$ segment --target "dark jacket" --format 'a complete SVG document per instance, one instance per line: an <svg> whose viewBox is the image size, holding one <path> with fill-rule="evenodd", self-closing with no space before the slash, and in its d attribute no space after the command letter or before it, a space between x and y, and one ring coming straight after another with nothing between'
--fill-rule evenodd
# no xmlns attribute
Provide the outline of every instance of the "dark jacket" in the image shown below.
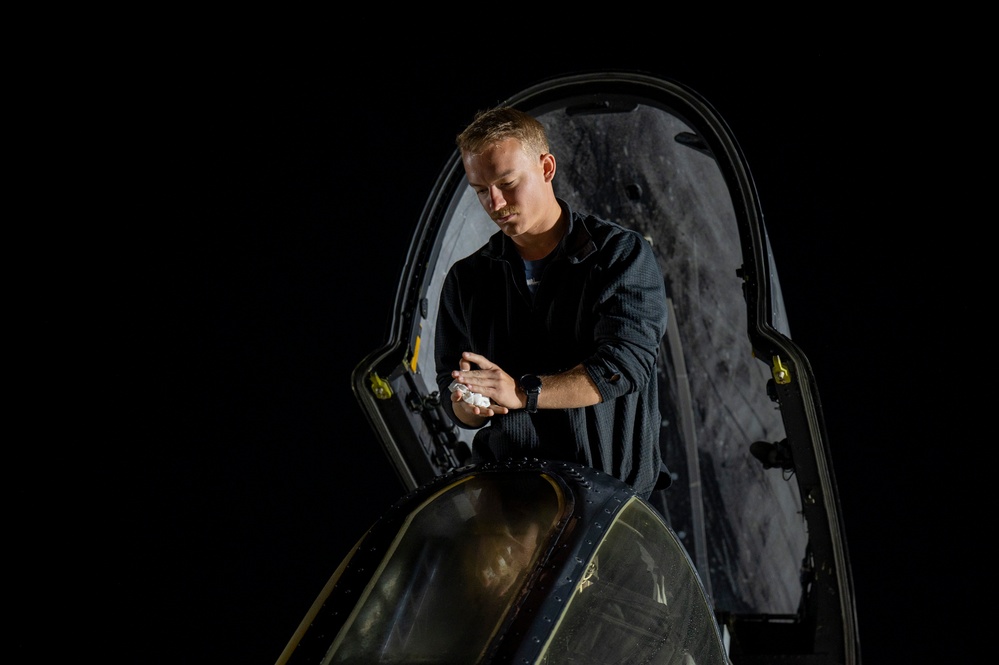
<svg viewBox="0 0 999 665"><path fill-rule="evenodd" d="M525 283L523 262L509 239L498 230L481 249L452 265L442 287L435 341L436 379L442 395L449 396L450 372L458 367L463 350L482 354L516 379L527 373L542 375L558 373L582 363L597 386L603 402L590 407L570 409L540 409L533 415L521 409L493 417L474 437L474 459L528 457L579 462L608 473L632 485L641 496L648 498L656 482L660 468L657 356L666 327L667 307L664 281L651 245L638 233L597 217L577 214L559 200L571 224L547 266L536 294L533 299ZM444 400L457 426L468 428L452 413L449 400Z"/></svg>

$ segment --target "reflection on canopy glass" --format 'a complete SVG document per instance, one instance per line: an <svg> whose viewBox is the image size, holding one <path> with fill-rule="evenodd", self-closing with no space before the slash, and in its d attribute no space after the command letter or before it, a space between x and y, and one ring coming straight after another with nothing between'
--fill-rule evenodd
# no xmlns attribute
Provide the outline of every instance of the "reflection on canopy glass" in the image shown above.
<svg viewBox="0 0 999 665"><path fill-rule="evenodd" d="M554 485L542 475L519 475L497 483L491 475L476 476L457 483L425 503L410 516L331 649L325 663L376 663L404 665L414 663L477 663L504 619L517 591L540 555L559 516L561 500Z"/></svg>
<svg viewBox="0 0 999 665"><path fill-rule="evenodd" d="M540 662L546 665L604 665L608 663L622 663L726 665L727 661L712 627L716 621L686 553L646 504L633 499L619 514L587 567L586 573L578 584L566 611L547 644Z"/></svg>

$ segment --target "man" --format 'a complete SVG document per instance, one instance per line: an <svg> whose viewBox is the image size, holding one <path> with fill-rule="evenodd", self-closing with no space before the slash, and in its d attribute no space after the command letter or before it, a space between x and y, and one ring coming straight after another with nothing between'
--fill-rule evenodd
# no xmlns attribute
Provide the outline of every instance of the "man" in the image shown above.
<svg viewBox="0 0 999 665"><path fill-rule="evenodd" d="M451 393L449 412L461 428L480 428L473 440L474 461L524 457L574 461L596 468L631 484L639 495L648 499L662 471L661 488L670 482L660 457L657 356L666 327L667 308L664 281L650 245L642 236L615 223L577 213L553 193L557 159L550 151L544 126L532 116L507 106L480 112L456 140L470 187L499 229L481 249L453 264L443 284L435 340L436 379L442 394Z"/></svg>

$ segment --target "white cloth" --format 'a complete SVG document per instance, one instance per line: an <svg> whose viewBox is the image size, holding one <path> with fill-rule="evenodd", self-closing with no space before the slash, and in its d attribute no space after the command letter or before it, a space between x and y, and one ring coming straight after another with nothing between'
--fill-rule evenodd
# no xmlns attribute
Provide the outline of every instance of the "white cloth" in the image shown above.
<svg viewBox="0 0 999 665"><path fill-rule="evenodd" d="M457 390L461 395L462 400L474 406L483 407L488 407L491 405L489 399L478 393L471 392L465 384L461 384L456 380L450 384L449 389L452 393Z"/></svg>

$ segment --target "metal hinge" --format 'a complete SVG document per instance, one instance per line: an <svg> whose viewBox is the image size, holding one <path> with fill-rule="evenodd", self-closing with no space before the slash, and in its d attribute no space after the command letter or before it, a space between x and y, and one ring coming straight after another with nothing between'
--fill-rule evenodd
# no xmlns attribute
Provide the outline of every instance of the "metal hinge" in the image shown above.
<svg viewBox="0 0 999 665"><path fill-rule="evenodd" d="M779 356L774 356L773 360L772 369L773 378L777 384L784 385L791 382L791 377L789 369L784 365Z"/></svg>

